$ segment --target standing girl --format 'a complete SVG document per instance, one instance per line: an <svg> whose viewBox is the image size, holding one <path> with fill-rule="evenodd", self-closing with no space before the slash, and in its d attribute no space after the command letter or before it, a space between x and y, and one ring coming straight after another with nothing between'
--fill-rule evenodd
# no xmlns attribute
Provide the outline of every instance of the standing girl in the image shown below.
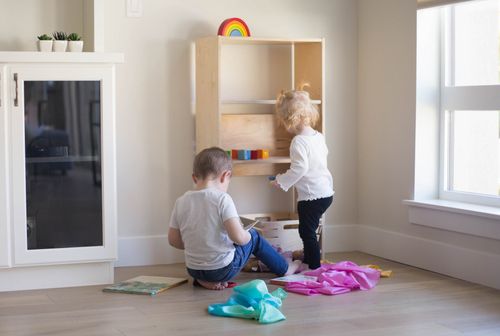
<svg viewBox="0 0 500 336"><path fill-rule="evenodd" d="M286 192L290 187L295 186L298 194L299 233L304 245L304 263L308 265L310 269L320 268L320 248L316 234L321 217L331 204L333 199L333 178L327 167L327 157L328 151L323 134L313 129L319 118L318 109L313 105L308 92L302 90L302 89L282 92L277 99L276 110L278 121L285 127L287 131L295 135L291 142L290 149L291 166L284 174L278 174L272 184Z"/></svg>

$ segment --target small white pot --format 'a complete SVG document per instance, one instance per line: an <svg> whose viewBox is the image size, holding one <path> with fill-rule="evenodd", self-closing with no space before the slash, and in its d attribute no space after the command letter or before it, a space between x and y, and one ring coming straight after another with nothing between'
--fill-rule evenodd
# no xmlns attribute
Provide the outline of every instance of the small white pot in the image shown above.
<svg viewBox="0 0 500 336"><path fill-rule="evenodd" d="M56 52L65 52L67 48L68 42L69 41L63 40L54 40L53 43L53 51Z"/></svg>
<svg viewBox="0 0 500 336"><path fill-rule="evenodd" d="M83 48L83 41L68 41L68 51L71 52L82 52Z"/></svg>
<svg viewBox="0 0 500 336"><path fill-rule="evenodd" d="M51 40L38 40L37 42L38 48L38 50L41 52L51 52L53 47L53 41Z"/></svg>

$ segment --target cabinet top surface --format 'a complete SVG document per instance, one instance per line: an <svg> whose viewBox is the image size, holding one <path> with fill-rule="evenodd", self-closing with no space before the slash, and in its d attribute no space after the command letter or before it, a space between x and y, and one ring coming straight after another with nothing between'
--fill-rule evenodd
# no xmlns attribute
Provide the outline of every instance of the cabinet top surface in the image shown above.
<svg viewBox="0 0 500 336"><path fill-rule="evenodd" d="M36 52L22 51L18 52L12 51L0 51L0 63L109 63L124 63L124 54L120 53L109 53L87 52L79 52L75 53L71 52Z"/></svg>
<svg viewBox="0 0 500 336"><path fill-rule="evenodd" d="M288 45L298 43L323 43L325 39L321 38L282 38L260 37L238 37L216 36L211 36L207 37L201 38L199 40L211 39L218 42L222 44L281 44Z"/></svg>

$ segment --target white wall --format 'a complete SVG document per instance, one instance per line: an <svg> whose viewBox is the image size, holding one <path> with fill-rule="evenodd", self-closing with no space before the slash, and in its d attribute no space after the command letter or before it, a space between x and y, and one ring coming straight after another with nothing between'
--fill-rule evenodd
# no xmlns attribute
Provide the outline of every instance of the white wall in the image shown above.
<svg viewBox="0 0 500 336"><path fill-rule="evenodd" d="M55 31L64 31L68 33L75 32L82 36L83 32L83 0L5 0L0 0L0 51L36 51L36 46L37 36L44 34L50 35Z"/></svg>
<svg viewBox="0 0 500 336"><path fill-rule="evenodd" d="M358 225L356 232L358 249L394 260L494 286L494 280L499 278L498 267L500 263L500 245L498 240L484 238L416 225L409 223L407 206L402 204L402 200L412 199L414 176L416 64L416 2L412 0L360 0L358 6L358 144Z"/></svg>
<svg viewBox="0 0 500 336"><path fill-rule="evenodd" d="M339 227L327 229L326 250L341 249L349 244L344 240L337 242L335 233L356 222L356 123L357 3L350 0L317 0L311 1L295 0L217 1L195 0L144 1L144 15L140 18L127 18L124 0L105 0L105 51L125 53L126 63L117 68L118 212L121 263L129 264L182 260L179 254L166 246L165 235L172 206L176 198L191 187L190 179L194 139L192 42L199 37L216 34L219 23L229 17L242 17L248 24L253 35L264 37L326 37L326 97L328 108L326 121L327 139L331 152L329 163L334 175L337 198L327 217L327 224ZM269 208L275 197L271 194L264 178L251 178L247 180L234 179L230 190L241 213L256 207Z"/></svg>

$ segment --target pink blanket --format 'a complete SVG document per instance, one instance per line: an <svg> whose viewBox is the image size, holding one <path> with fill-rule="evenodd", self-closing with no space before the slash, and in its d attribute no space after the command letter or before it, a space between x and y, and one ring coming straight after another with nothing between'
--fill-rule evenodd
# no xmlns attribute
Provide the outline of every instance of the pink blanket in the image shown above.
<svg viewBox="0 0 500 336"><path fill-rule="evenodd" d="M291 282L286 284L285 289L290 292L306 295L315 295L319 294L330 295L334 295L346 293L356 289L367 290L372 288L377 284L380 277L380 271L378 270L366 267L361 267L350 261L344 261L333 264L324 264L319 268L315 270L304 272L305 275L317 276L317 281L307 281Z"/></svg>

